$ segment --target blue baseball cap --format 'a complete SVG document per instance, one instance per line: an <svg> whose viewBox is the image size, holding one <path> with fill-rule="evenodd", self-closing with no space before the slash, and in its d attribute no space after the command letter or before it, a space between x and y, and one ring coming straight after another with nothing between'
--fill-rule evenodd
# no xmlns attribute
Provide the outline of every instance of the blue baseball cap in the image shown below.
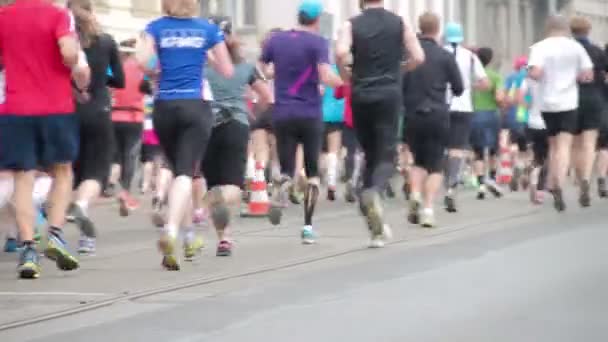
<svg viewBox="0 0 608 342"><path fill-rule="evenodd" d="M463 29L461 24L451 22L451 23L446 24L445 31L445 39L448 43L452 43L457 44L462 43L464 40L464 36Z"/></svg>
<svg viewBox="0 0 608 342"><path fill-rule="evenodd" d="M323 5L321 1L317 0L303 0L300 4L298 11L301 14L312 20L319 18L323 12Z"/></svg>

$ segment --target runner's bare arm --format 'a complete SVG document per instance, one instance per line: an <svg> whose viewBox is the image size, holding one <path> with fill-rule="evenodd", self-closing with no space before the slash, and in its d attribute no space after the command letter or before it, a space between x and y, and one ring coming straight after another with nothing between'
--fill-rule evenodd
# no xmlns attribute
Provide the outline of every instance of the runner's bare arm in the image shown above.
<svg viewBox="0 0 608 342"><path fill-rule="evenodd" d="M90 81L90 70L84 52L80 49L80 45L74 35L66 35L58 39L58 43L64 64L72 69L72 77L76 86L80 90L85 89L88 85Z"/></svg>
<svg viewBox="0 0 608 342"><path fill-rule="evenodd" d="M153 75L157 73L157 57L154 37L146 32L142 32L136 44L136 53L135 55L136 59L144 71L144 72L148 74Z"/></svg>
<svg viewBox="0 0 608 342"><path fill-rule="evenodd" d="M336 44L336 60L341 77L345 80L350 79L350 72L349 68L352 45L352 26L350 21L346 21L341 28L337 43Z"/></svg>
<svg viewBox="0 0 608 342"><path fill-rule="evenodd" d="M424 52L416 35L409 25L406 22L404 18L402 18L403 28L403 42L408 53L408 57L406 69L408 70L412 70L424 62L425 58Z"/></svg>
<svg viewBox="0 0 608 342"><path fill-rule="evenodd" d="M222 41L214 46L210 51L210 53L214 62L213 64L213 68L222 75L227 78L231 78L234 74L234 66L227 48L225 42Z"/></svg>

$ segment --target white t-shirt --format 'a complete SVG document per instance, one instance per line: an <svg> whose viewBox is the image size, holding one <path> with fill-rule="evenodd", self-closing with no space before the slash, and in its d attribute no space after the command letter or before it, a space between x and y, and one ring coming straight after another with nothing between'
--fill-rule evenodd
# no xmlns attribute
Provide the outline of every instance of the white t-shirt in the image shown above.
<svg viewBox="0 0 608 342"><path fill-rule="evenodd" d="M593 68L593 63L582 45L569 37L549 37L539 42L532 46L529 61L530 66L540 67L543 73L539 83L540 87L541 112L558 112L571 111L577 109L579 100L578 85L577 78L581 71L585 70L589 70Z"/></svg>
<svg viewBox="0 0 608 342"><path fill-rule="evenodd" d="M539 83L535 81L530 79L525 79L522 85L522 91L525 92L530 91L531 96L532 100L530 105L529 112L528 126L532 129L543 130L541 129L546 129L546 125L542 116L541 106L540 89Z"/></svg>
<svg viewBox="0 0 608 342"><path fill-rule="evenodd" d="M448 103L451 103L450 107L450 111L465 112L473 112L472 86L474 83L487 77L484 67L477 56L472 51L457 45L455 58L461 74L464 86L464 91L462 95L458 97L454 97L449 90L448 93ZM450 53L454 54L454 48L451 46L446 46L446 48Z"/></svg>
<svg viewBox="0 0 608 342"><path fill-rule="evenodd" d="M203 99L206 101L212 101L214 100L213 95L208 81L205 77L203 80Z"/></svg>

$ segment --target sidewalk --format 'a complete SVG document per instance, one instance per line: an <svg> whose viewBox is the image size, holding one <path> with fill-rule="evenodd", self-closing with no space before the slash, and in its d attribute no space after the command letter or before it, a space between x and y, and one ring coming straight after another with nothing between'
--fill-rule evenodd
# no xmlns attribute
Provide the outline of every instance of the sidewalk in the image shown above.
<svg viewBox="0 0 608 342"><path fill-rule="evenodd" d="M40 318L50 315L71 313L177 289L245 276L249 274L267 272L366 249L369 236L355 205L348 205L340 200L335 203L322 202L314 224L320 234L319 243L313 246L300 245L299 234L302 221L302 207L292 207L285 212L283 225L273 228L266 219L237 219L234 226L235 251L232 258L215 258L215 233L209 229L202 230L208 244L201 257L192 263L183 263L181 272L167 272L160 268L160 256L156 249L157 232L143 209L127 219L118 217L116 205L102 205L95 208L92 216L99 224L98 256L81 258L81 270L68 273L58 271L50 261L43 260L43 273L39 280L16 280L16 255L0 254L0 331L10 323ZM526 203L525 194L515 194L501 200L475 201L472 194L466 193L461 198L463 212L448 217L442 210L437 212L441 229L425 230L406 223L405 202L401 199L387 201L387 218L393 229L395 243L419 241L480 225L537 213L538 209ZM70 243L73 248L77 240L76 228L70 225L67 229Z"/></svg>

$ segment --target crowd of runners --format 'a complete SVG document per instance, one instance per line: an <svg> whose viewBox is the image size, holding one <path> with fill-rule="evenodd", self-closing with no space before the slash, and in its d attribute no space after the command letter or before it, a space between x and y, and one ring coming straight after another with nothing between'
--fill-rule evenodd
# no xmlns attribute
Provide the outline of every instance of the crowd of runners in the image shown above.
<svg viewBox="0 0 608 342"><path fill-rule="evenodd" d="M331 43L319 35L319 21L324 9L319 0L303 0L298 8L296 29L273 29L262 39L260 59L254 64L243 59L240 41L227 17L198 18L196 0L162 0L164 16L149 23L139 37L118 43L99 28L90 0L69 0L66 9L46 0L17 0L4 2L0 8L1 105L0 114L0 200L2 233L6 235L5 252L19 252L18 275L22 278L39 278L41 252L65 272L79 268L79 261L63 237L67 220L75 223L82 234L76 252L81 255L95 254L98 229L88 213L99 197L116 198L123 218L139 209L152 212L151 221L161 231L158 245L165 270L180 270L180 255L191 261L204 244L195 227L202 224L213 225L218 235L217 256L231 256L233 247L230 234L236 208L243 207L246 214L267 216L272 224L280 224L283 210L290 205L303 205L302 244L314 244L317 239L313 218L323 189L328 201L357 202L370 234L370 248L381 248L392 236L384 217L383 201L397 196L390 179L403 176L403 192L408 202L407 222L429 228L436 227L435 208L441 193L446 212L458 213L458 191L466 184L476 186L478 200L503 197L507 191L529 190L531 203L542 204L546 193L552 195L556 211L566 211L564 193L571 177L579 189L579 203L584 207L591 206L593 177L597 177L598 197L608 198L607 53L588 40L592 25L584 18L548 17L545 38L513 61L513 71L504 79L494 66L492 48L464 46L465 34L460 23L443 24L439 16L429 11L418 17L418 35L402 17L384 9L382 0L361 0L362 12L344 24L336 41ZM137 198L151 198L151 206L140 204ZM132 184L139 173L140 184Z"/></svg>

